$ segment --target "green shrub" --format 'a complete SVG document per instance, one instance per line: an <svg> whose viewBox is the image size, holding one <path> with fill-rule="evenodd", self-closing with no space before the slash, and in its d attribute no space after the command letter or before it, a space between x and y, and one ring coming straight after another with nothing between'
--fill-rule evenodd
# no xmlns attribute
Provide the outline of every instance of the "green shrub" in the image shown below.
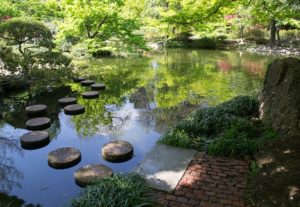
<svg viewBox="0 0 300 207"><path fill-rule="evenodd" d="M257 150L258 143L257 138L258 129L254 122L251 121L251 117L258 117L258 100L247 96L238 96L217 106L213 107L204 108L196 110L187 118L178 123L176 126L170 129L163 135L159 141L161 143L186 148L194 149L200 151L208 149L209 153L214 155L227 156L239 158L245 158L252 157Z"/></svg>
<svg viewBox="0 0 300 207"><path fill-rule="evenodd" d="M203 37L205 38L202 38L198 40L197 40L196 44L197 42L197 46L198 48L209 49L216 49L218 45L218 43L216 39L207 37Z"/></svg>
<svg viewBox="0 0 300 207"><path fill-rule="evenodd" d="M265 37L265 33L262 29L256 28L249 28L251 29L247 29L244 34L244 36L247 40L251 40L264 39Z"/></svg>
<svg viewBox="0 0 300 207"><path fill-rule="evenodd" d="M111 51L99 48L92 48L94 49L90 49L88 52L95 58L107 57L111 57L112 56L112 52Z"/></svg>
<svg viewBox="0 0 300 207"><path fill-rule="evenodd" d="M233 128L225 130L225 132L209 146L208 151L209 155L215 155L219 156L232 157L242 159L253 158L255 153L258 151L258 145L256 141L250 138L249 134L246 132L237 128L233 127Z"/></svg>
<svg viewBox="0 0 300 207"><path fill-rule="evenodd" d="M72 207L121 207L131 207L154 206L154 204L146 194L150 192L151 189L147 186L142 178L137 175L131 174L126 176L118 174L114 175L114 176L100 180L99 182L93 185L89 186L84 189L79 197L73 199L71 202Z"/></svg>

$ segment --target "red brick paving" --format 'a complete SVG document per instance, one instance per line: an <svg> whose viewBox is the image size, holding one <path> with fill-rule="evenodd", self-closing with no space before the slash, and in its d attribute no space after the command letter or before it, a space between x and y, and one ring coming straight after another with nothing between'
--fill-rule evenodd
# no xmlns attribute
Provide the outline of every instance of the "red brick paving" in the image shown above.
<svg viewBox="0 0 300 207"><path fill-rule="evenodd" d="M183 176L179 182L174 192L170 193L159 191L155 192L154 196L158 203L166 207L241 207L245 206L243 197L246 188L248 167L247 162L232 159L215 157L201 153L197 153L192 160Z"/></svg>

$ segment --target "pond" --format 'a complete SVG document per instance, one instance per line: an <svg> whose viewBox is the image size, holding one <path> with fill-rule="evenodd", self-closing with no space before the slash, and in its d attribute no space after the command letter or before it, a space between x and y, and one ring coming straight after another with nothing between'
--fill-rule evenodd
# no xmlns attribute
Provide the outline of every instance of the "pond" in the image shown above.
<svg viewBox="0 0 300 207"><path fill-rule="evenodd" d="M81 67L80 72L83 76L106 84L106 90L100 92L100 98L88 100L81 98L80 93L90 89L74 82L60 88L49 88L43 93L37 93L38 89L32 89L30 93L26 91L1 99L0 130L0 191L5 193L0 194L0 203L14 202L14 206L22 206L23 203L46 207L68 206L70 199L80 192L81 188L75 184L73 174L76 169L87 164L101 163L110 167L116 172L128 172L134 168L153 147L161 135L167 128L186 116L193 110L198 107L212 106L238 95L257 95L262 85L266 66L275 58L270 56L263 56L242 52L232 51L181 50L168 50L164 52L146 57L124 58L112 58L93 60L79 60L75 63ZM43 148L32 150L21 149L19 137L27 131L24 124L27 119L25 112L25 107L33 104L45 104L49 107L47 117L51 118L51 126L48 130L51 136L51 142ZM113 140L124 140L130 142L134 147L134 157L128 161L120 163L113 163L103 160L101 156L101 147L106 143ZM48 153L60 147L74 147L80 150L82 154L81 162L73 167L65 169L54 169L49 166L47 160ZM59 106L57 100L66 96L76 96L79 103L86 107L86 112L81 115L73 116L65 115L63 111Z"/></svg>

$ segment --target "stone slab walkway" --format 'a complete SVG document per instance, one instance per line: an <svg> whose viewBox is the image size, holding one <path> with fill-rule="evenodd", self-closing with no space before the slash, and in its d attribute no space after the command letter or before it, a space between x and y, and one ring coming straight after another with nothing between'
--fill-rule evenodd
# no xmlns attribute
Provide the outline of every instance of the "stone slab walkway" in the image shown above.
<svg viewBox="0 0 300 207"><path fill-rule="evenodd" d="M244 199L244 194L246 189L248 166L246 162L224 158L209 156L203 153L197 153L192 160L180 181L176 187L174 192L170 193L158 191L152 194L159 204L166 207L241 207L245 206Z"/></svg>
<svg viewBox="0 0 300 207"><path fill-rule="evenodd" d="M139 174L144 177L147 183L151 186L157 189L165 191L173 191L182 177L193 158L196 152L196 151L169 146L161 144L157 144L145 157L144 160L132 171Z"/></svg>

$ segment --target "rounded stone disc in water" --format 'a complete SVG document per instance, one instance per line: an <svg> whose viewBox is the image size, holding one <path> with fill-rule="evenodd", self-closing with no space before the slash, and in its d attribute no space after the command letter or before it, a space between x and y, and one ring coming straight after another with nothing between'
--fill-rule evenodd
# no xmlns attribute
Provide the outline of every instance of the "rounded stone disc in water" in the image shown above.
<svg viewBox="0 0 300 207"><path fill-rule="evenodd" d="M81 85L84 86L90 86L95 83L95 81L89 80L83 80L85 81L81 81Z"/></svg>
<svg viewBox="0 0 300 207"><path fill-rule="evenodd" d="M66 147L64 148L60 148L53 151L48 154L48 162L51 167L56 168L65 168L73 166L79 163L81 159L81 154L79 150L75 148Z"/></svg>
<svg viewBox="0 0 300 207"><path fill-rule="evenodd" d="M100 83L96 84L91 85L91 89L94 90L105 90L105 86L106 87L104 84Z"/></svg>
<svg viewBox="0 0 300 207"><path fill-rule="evenodd" d="M47 106L42 104L37 104L39 105L32 105L25 108L25 110L27 114L28 115L32 116L39 115L43 114L47 112Z"/></svg>
<svg viewBox="0 0 300 207"><path fill-rule="evenodd" d="M65 106L64 109L65 114L70 115L76 115L81 114L85 112L85 107L81 105L77 104L73 104L71 105Z"/></svg>
<svg viewBox="0 0 300 207"><path fill-rule="evenodd" d="M34 132L30 132L26 133L20 137L21 146L24 148L32 149L37 148L39 148L48 144L50 141L49 133L45 131L32 131Z"/></svg>
<svg viewBox="0 0 300 207"><path fill-rule="evenodd" d="M90 91L82 93L82 97L86 99L98 98L99 96L99 92L95 91Z"/></svg>
<svg viewBox="0 0 300 207"><path fill-rule="evenodd" d="M50 127L51 124L50 123L51 120L48 118L44 117L40 117L38 118L34 118L29 120L25 123L26 127L30 130L42 130Z"/></svg>
<svg viewBox="0 0 300 207"><path fill-rule="evenodd" d="M126 161L132 158L133 154L133 146L129 143L124 141L118 140L117 141L113 141L106 144L102 147L102 155L104 159L113 162L121 162Z"/></svg>
<svg viewBox="0 0 300 207"><path fill-rule="evenodd" d="M65 106L73 104L76 104L77 103L77 99L73 97L64 97L66 98L62 98L58 100L58 101L61 106Z"/></svg>
<svg viewBox="0 0 300 207"><path fill-rule="evenodd" d="M113 173L112 169L104 165L100 164L96 164L94 165L87 165L76 170L74 174L75 181L78 185L83 187L87 185L92 184L97 181L103 178L105 178L111 176Z"/></svg>
<svg viewBox="0 0 300 207"><path fill-rule="evenodd" d="M81 82L85 80L86 80L86 79L82 77L77 77L79 78L74 78L74 82Z"/></svg>

